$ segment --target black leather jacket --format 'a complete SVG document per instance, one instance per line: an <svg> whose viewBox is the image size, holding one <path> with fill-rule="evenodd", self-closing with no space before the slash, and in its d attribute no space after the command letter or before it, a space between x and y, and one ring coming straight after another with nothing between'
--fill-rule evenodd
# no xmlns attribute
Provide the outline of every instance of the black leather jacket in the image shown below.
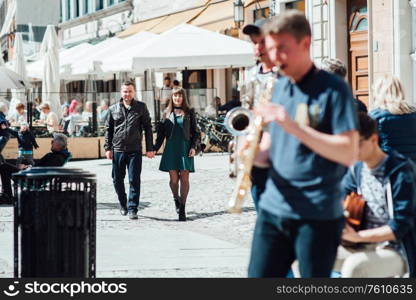
<svg viewBox="0 0 416 300"><path fill-rule="evenodd" d="M141 151L142 131L145 130L146 152L153 151L153 136L150 115L145 103L134 100L132 102L131 107L128 111L124 106L121 98L120 102L115 104L110 107L106 122L106 126L105 143L104 147L106 151L111 150L121 152L128 152Z"/></svg>
<svg viewBox="0 0 416 300"><path fill-rule="evenodd" d="M191 109L188 114L184 116L183 124L183 128L184 136L186 140L190 141L190 149L192 148L196 149L197 144L200 136L199 130L197 126L195 113L193 109ZM165 138L170 139L172 136L174 126L176 126L173 113L171 113L169 117L164 120L159 124L158 129L156 143L154 149L156 151L158 151L163 143Z"/></svg>

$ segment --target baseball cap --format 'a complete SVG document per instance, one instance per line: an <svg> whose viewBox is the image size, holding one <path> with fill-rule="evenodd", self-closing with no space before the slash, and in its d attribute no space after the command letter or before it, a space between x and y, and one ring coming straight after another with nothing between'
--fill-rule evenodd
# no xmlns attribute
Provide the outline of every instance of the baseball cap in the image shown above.
<svg viewBox="0 0 416 300"><path fill-rule="evenodd" d="M242 31L243 33L247 35L256 34L260 34L261 32L261 28L267 21L267 19L263 18L265 19L261 19L257 20L254 24L249 24L245 26L244 27Z"/></svg>

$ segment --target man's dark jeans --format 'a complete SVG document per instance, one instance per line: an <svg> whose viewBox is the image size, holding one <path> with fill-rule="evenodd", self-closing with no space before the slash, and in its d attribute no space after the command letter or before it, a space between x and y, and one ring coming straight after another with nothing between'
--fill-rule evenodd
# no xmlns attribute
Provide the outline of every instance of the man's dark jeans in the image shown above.
<svg viewBox="0 0 416 300"><path fill-rule="evenodd" d="M340 242L341 235L344 224L344 218L332 220L319 221L317 220L298 220L279 217L260 209L255 228L248 274L249 278L282 277L286 277L294 260L298 259L301 276L305 278L316 277L330 277L337 252L337 248Z"/></svg>
<svg viewBox="0 0 416 300"><path fill-rule="evenodd" d="M9 139L9 138L4 136L0 136L0 153L2 152L7 143Z"/></svg>
<svg viewBox="0 0 416 300"><path fill-rule="evenodd" d="M139 204L140 190L140 180L142 161L142 152L118 152L114 151L113 156L113 167L112 171L113 183L121 206L128 209L128 211L136 212ZM129 184L130 186L129 191L128 204L124 184L124 180L126 173L126 169L128 170Z"/></svg>
<svg viewBox="0 0 416 300"><path fill-rule="evenodd" d="M266 183L269 171L269 168L262 168L254 166L253 167L251 173L251 177L252 185L251 190L251 194L257 213L259 210L259 201L262 193L265 191Z"/></svg>
<svg viewBox="0 0 416 300"><path fill-rule="evenodd" d="M8 163L4 163L0 165L0 173L2 184L2 193L6 194L7 196L12 197L12 187L11 180L12 174L20 171L17 167Z"/></svg>

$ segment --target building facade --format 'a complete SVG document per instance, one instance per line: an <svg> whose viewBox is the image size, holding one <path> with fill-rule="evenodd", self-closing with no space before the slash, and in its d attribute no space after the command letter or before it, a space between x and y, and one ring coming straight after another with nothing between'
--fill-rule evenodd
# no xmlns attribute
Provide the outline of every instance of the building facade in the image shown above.
<svg viewBox="0 0 416 300"><path fill-rule="evenodd" d="M16 32L22 33L24 45L25 56L30 57L36 54L38 50L46 30L46 26L50 24L55 25L59 24L60 3L55 0L33 0L29 1L25 0L5 0L0 3L0 21L1 29L0 33L1 47L3 58L6 61L11 60L13 53L14 37Z"/></svg>
<svg viewBox="0 0 416 300"><path fill-rule="evenodd" d="M64 47L70 47L85 42L95 43L115 35L123 30L132 23L133 17L133 9L132 0L59 0L61 4L60 16L61 18L59 25L60 38Z"/></svg>
<svg viewBox="0 0 416 300"><path fill-rule="evenodd" d="M416 0L304 0L300 1L272 0L276 13L294 7L303 10L310 21L312 28L313 39L311 52L311 56L318 65L321 60L328 57L342 59L348 67L348 80L356 97L367 103L371 97L371 87L379 75L388 74L397 75L403 83L407 100L416 104Z"/></svg>

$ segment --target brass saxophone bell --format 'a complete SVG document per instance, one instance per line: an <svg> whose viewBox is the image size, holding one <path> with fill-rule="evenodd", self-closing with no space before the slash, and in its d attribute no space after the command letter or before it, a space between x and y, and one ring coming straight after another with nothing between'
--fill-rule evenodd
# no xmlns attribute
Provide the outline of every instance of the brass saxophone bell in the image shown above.
<svg viewBox="0 0 416 300"><path fill-rule="evenodd" d="M234 136L239 136L246 135L252 125L253 121L253 113L248 109L240 107L236 107L229 111L226 116L224 120L224 124L227 130Z"/></svg>

